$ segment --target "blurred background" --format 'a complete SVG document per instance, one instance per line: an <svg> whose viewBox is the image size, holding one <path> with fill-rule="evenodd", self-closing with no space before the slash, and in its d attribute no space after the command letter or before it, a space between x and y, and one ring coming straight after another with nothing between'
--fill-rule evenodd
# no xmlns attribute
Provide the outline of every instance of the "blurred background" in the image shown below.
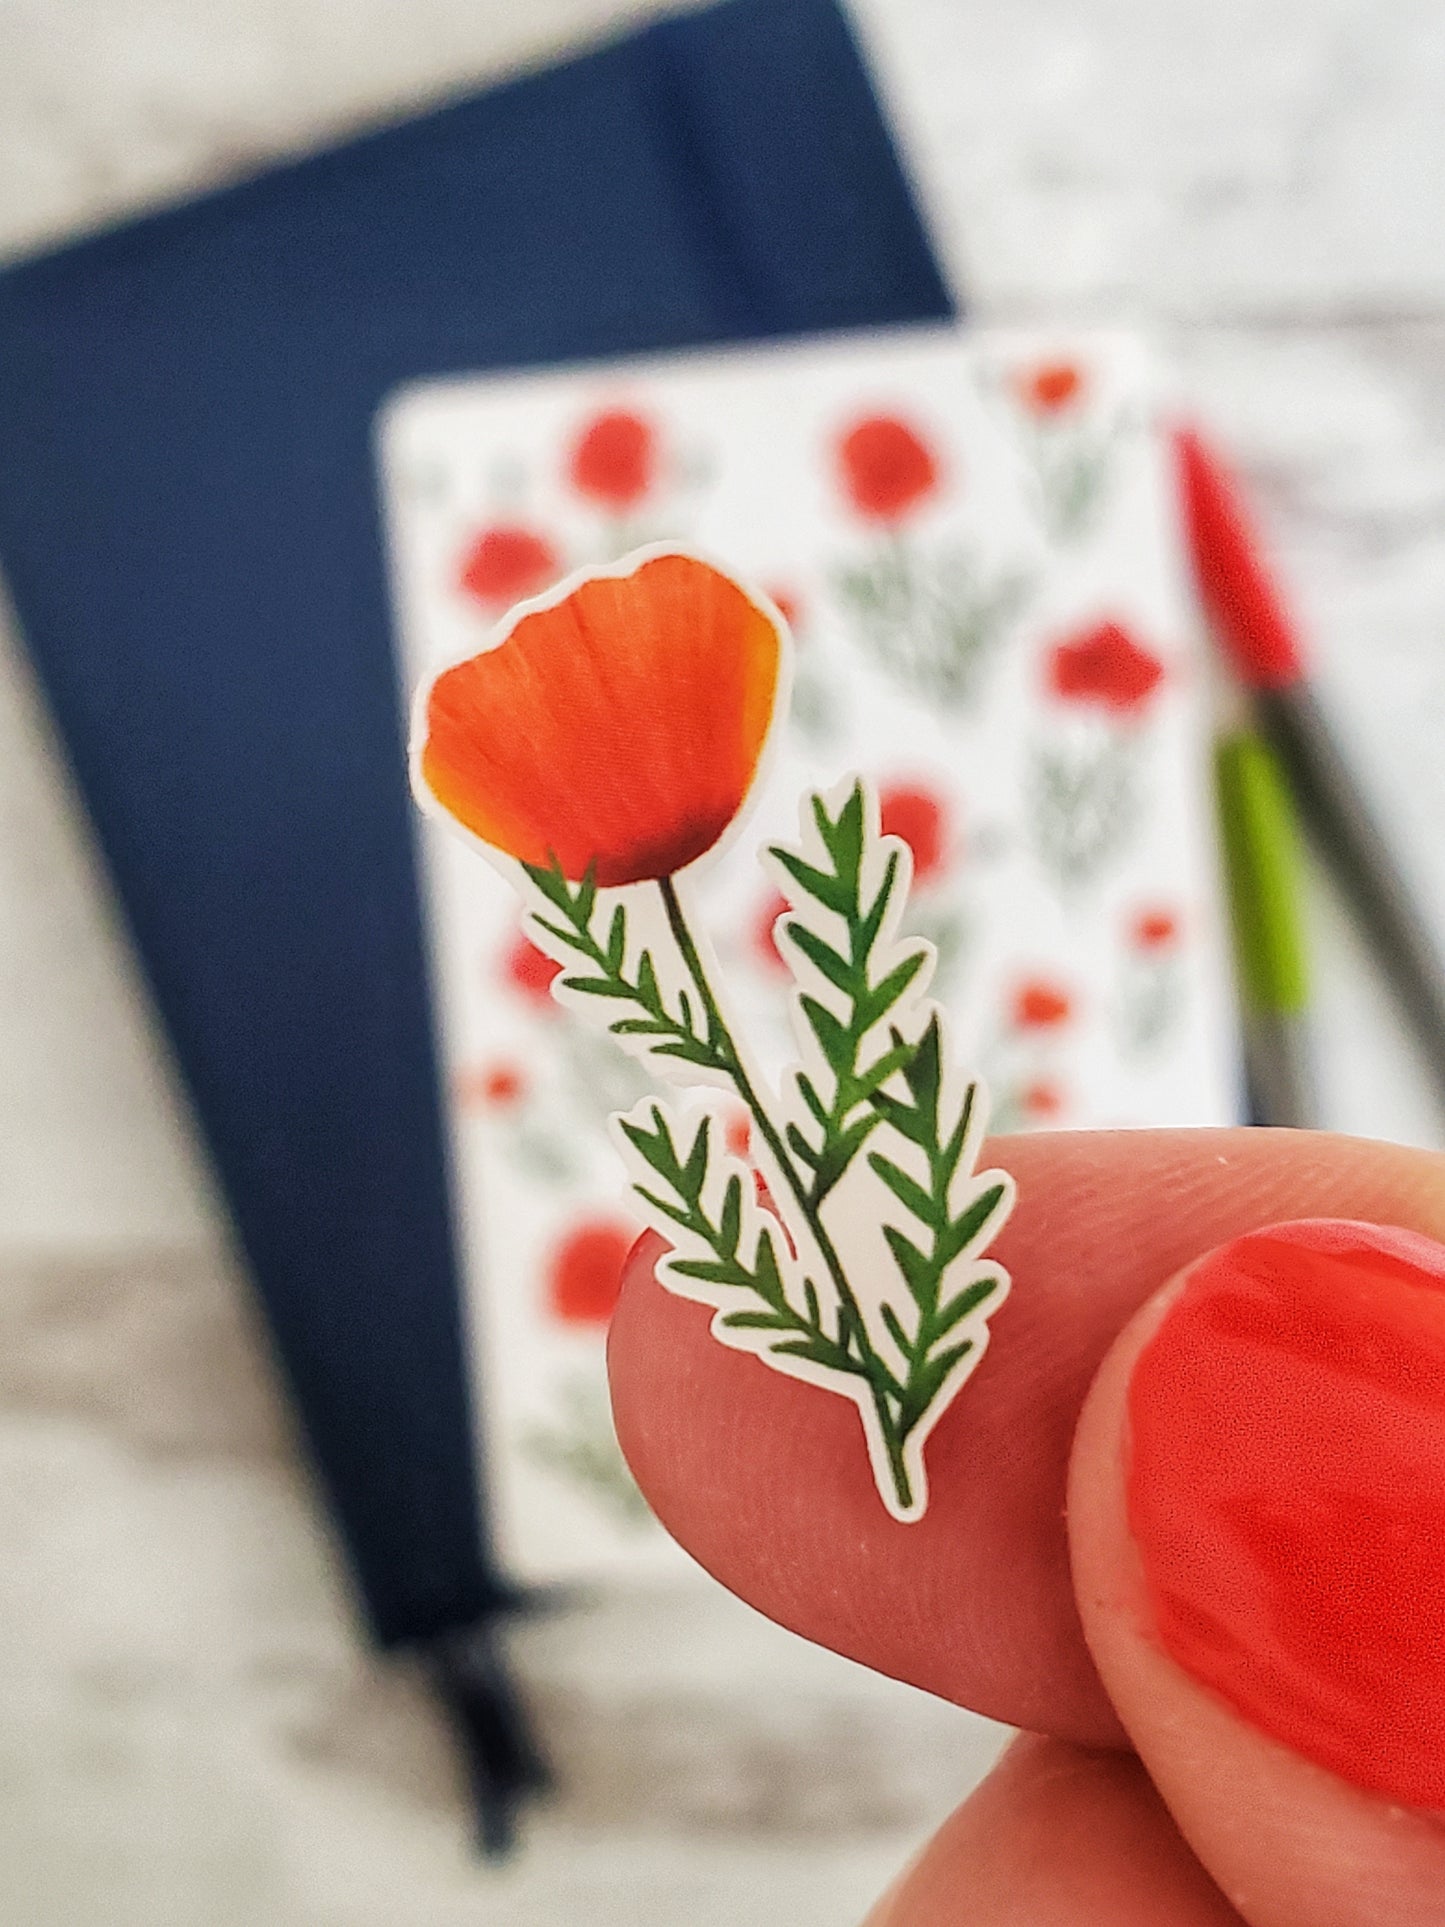
<svg viewBox="0 0 1445 1927"><path fill-rule="evenodd" d="M469 1922L851 1920L968 1785L993 1737L951 1710L862 1676L719 1601L680 1634L626 1603L523 1625L514 1652L563 1786L511 1865L483 1867L473 1854L458 1767L438 1713L404 1662L382 1667L363 1648L212 1188L29 668L7 634L0 666L0 1802L0 1915L39 1927L104 1919L114 1927L368 1927ZM1140 325L1161 348L1188 406L1234 454L1314 649L1318 679L1423 897L1445 923L1438 750L1445 714L1445 15L1429 0L1220 0L1208 10L1140 0L856 0L854 17L944 265L977 320L997 325ZM414 0L338 7L302 0L0 0L0 245L11 258L437 102L660 11L601 0ZM1348 917L1319 877L1309 895L1323 1122L1414 1143L1445 1144L1431 1090Z"/></svg>

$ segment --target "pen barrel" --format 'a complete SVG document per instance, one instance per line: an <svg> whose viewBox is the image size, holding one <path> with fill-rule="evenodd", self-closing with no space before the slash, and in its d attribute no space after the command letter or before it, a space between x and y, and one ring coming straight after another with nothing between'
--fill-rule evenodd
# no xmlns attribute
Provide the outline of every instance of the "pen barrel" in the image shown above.
<svg viewBox="0 0 1445 1927"><path fill-rule="evenodd" d="M1250 1121L1260 1125L1316 1129L1322 1120L1307 1022L1301 1014L1274 1011L1246 1010L1244 1017L1246 1091Z"/></svg>
<svg viewBox="0 0 1445 1927"><path fill-rule="evenodd" d="M1306 686L1296 684L1286 689L1260 691L1256 702L1259 726L1282 764L1305 819L1368 931L1439 1092L1445 1098L1445 968L1436 939L1430 931L1316 699Z"/></svg>
<svg viewBox="0 0 1445 1927"><path fill-rule="evenodd" d="M1280 759L1258 732L1239 729L1216 744L1216 784L1240 997L1249 1118L1256 1124L1308 1128L1319 1123L1308 1028L1309 974L1302 910L1301 850L1293 802Z"/></svg>

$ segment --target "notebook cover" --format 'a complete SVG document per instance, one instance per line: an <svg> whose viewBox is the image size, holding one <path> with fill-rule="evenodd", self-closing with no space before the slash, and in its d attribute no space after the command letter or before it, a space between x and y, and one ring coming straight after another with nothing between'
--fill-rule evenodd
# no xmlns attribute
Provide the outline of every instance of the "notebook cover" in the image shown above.
<svg viewBox="0 0 1445 1927"><path fill-rule="evenodd" d="M0 560L231 1209L376 1634L385 1642L432 1636L484 1613L502 1585L480 1500L370 434L378 403L403 380L948 315L951 306L847 25L831 0L726 0L468 100L15 267L0 275Z"/></svg>

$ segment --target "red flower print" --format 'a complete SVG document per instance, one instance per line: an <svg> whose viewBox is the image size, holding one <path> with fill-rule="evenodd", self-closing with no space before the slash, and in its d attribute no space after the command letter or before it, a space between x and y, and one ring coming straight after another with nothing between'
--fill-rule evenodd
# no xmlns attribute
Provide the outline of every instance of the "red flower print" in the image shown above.
<svg viewBox="0 0 1445 1927"><path fill-rule="evenodd" d="M419 699L413 750L417 786L481 841L521 862L542 867L555 861L573 882L592 871L603 888L664 878L694 862L717 843L747 799L771 725L782 649L779 628L730 577L689 555L651 554L624 573L606 569L584 579L563 598L518 616L499 644L442 672Z"/></svg>
<svg viewBox="0 0 1445 1927"><path fill-rule="evenodd" d="M1132 713L1142 708L1164 678L1165 670L1159 659L1132 639L1124 628L1114 621L1105 621L1054 647L1048 659L1048 684L1055 695L1067 701L1098 704L1120 713Z"/></svg>
<svg viewBox="0 0 1445 1927"><path fill-rule="evenodd" d="M1060 360L1044 363L1020 372L1016 378L1016 386L1019 397L1024 406L1037 415L1052 416L1066 410L1080 398L1085 385L1084 372L1073 362Z"/></svg>
<svg viewBox="0 0 1445 1927"><path fill-rule="evenodd" d="M1145 951L1158 951L1172 946L1179 933L1178 918L1170 911L1156 909L1140 913L1134 920L1131 933L1133 942L1138 949Z"/></svg>
<svg viewBox="0 0 1445 1927"><path fill-rule="evenodd" d="M652 424L633 412L611 409L596 416L583 431L573 449L569 470L572 483L579 492L620 514L634 507L649 493L655 478L657 459L656 436Z"/></svg>
<svg viewBox="0 0 1445 1927"><path fill-rule="evenodd" d="M1049 1081L1040 1080L1031 1084L1024 1089L1020 1097L1021 1108L1027 1117L1036 1122L1041 1122L1058 1116L1064 1108L1064 1098L1058 1087Z"/></svg>
<svg viewBox="0 0 1445 1927"><path fill-rule="evenodd" d="M760 960L773 969L786 968L776 937L776 923L788 910L788 903L781 893L774 891L757 913L753 929L753 948Z"/></svg>
<svg viewBox="0 0 1445 1927"><path fill-rule="evenodd" d="M861 419L842 436L838 450L844 489L856 511L866 518L886 523L896 523L936 489L940 473L934 453L913 429L901 420L883 415Z"/></svg>
<svg viewBox="0 0 1445 1927"><path fill-rule="evenodd" d="M748 1155L751 1139L751 1122L747 1112L735 1110L728 1114L725 1124L725 1145L728 1152L740 1158Z"/></svg>
<svg viewBox="0 0 1445 1927"><path fill-rule="evenodd" d="M562 965L542 951L527 938L519 934L508 949L503 964L504 973L510 985L532 1000L552 1008L551 986L562 971Z"/></svg>
<svg viewBox="0 0 1445 1927"><path fill-rule="evenodd" d="M638 1234L629 1226L617 1220L589 1219L575 1227L554 1251L547 1269L547 1299L554 1316L566 1323L605 1325L610 1319L620 1293L623 1268Z"/></svg>
<svg viewBox="0 0 1445 1927"><path fill-rule="evenodd" d="M899 837L912 851L914 881L923 882L937 876L944 867L947 838L947 826L944 806L935 796L920 787L900 783L883 790L880 796L881 827L884 834Z"/></svg>
<svg viewBox="0 0 1445 1927"><path fill-rule="evenodd" d="M1013 1024L1020 1029L1042 1030L1053 1029L1067 1022L1072 1014L1071 997L1057 985L1043 980L1028 980L1015 990L1011 1007Z"/></svg>
<svg viewBox="0 0 1445 1927"><path fill-rule="evenodd" d="M506 1063L494 1066L485 1076L482 1088L486 1102L496 1106L505 1106L517 1101L524 1089L524 1079L515 1066Z"/></svg>
<svg viewBox="0 0 1445 1927"><path fill-rule="evenodd" d="M510 1063L500 1063L489 1067L469 1069L460 1073L454 1082L454 1092L458 1102L465 1106L478 1105L504 1107L516 1102L524 1092L525 1081L520 1071Z"/></svg>
<svg viewBox="0 0 1445 1927"><path fill-rule="evenodd" d="M461 590L489 608L501 608L541 591L558 576L560 565L556 552L545 538L524 527L497 523L480 533L467 551L458 576Z"/></svg>

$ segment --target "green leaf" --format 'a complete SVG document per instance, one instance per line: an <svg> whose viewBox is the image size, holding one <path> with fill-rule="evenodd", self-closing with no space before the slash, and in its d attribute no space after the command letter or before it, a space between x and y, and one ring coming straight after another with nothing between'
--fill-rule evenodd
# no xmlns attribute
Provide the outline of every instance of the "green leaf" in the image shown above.
<svg viewBox="0 0 1445 1927"><path fill-rule="evenodd" d="M638 1196L670 1219L687 1228L693 1228L693 1215L691 1211L680 1207L675 1203L663 1199L653 1192L639 1185L634 1186Z"/></svg>
<svg viewBox="0 0 1445 1927"><path fill-rule="evenodd" d="M905 1409L899 1419L905 1436L936 1398L949 1374L963 1358L974 1350L971 1338L949 1348L930 1360L915 1377L909 1389Z"/></svg>
<svg viewBox="0 0 1445 1927"><path fill-rule="evenodd" d="M644 950L639 958L636 991L637 1000L652 1009L661 1009L661 1002L654 964L650 951Z"/></svg>
<svg viewBox="0 0 1445 1927"><path fill-rule="evenodd" d="M789 850L780 846L771 846L770 852L806 894L836 914L846 917L851 909L850 894L837 878L815 868Z"/></svg>
<svg viewBox="0 0 1445 1927"><path fill-rule="evenodd" d="M740 1268L735 1264L720 1260L672 1258L668 1261L670 1269L680 1275L702 1281L727 1285L746 1285L746 1273L740 1274Z"/></svg>
<svg viewBox="0 0 1445 1927"><path fill-rule="evenodd" d="M935 1343L996 1291L1001 1280L995 1275L977 1281L957 1294L939 1309L933 1325L933 1338Z"/></svg>
<svg viewBox="0 0 1445 1927"><path fill-rule="evenodd" d="M818 1095L812 1080L804 1073L799 1072L796 1077L797 1088L813 1118L826 1129L829 1125L830 1119L829 1114Z"/></svg>
<svg viewBox="0 0 1445 1927"><path fill-rule="evenodd" d="M877 1113L868 1112L830 1140L818 1162L815 1192L816 1200L820 1203L841 1180L863 1143L881 1121Z"/></svg>
<svg viewBox="0 0 1445 1927"><path fill-rule="evenodd" d="M913 1343L904 1330L892 1307L885 1302L881 1308L882 1319L890 1335L901 1353L907 1358L913 1350Z"/></svg>
<svg viewBox="0 0 1445 1927"><path fill-rule="evenodd" d="M1001 1183L997 1183L984 1190L947 1229L943 1242L946 1247L945 1264L951 1262L982 1232L1001 1205L1006 1195L1006 1187Z"/></svg>
<svg viewBox="0 0 1445 1927"><path fill-rule="evenodd" d="M895 885L899 868L899 857L894 851L888 856L883 880L871 906L856 926L853 934L854 954L860 958L870 953L877 940Z"/></svg>
<svg viewBox="0 0 1445 1927"><path fill-rule="evenodd" d="M718 1228L718 1248L729 1258L736 1257L741 1229L742 1199L742 1185L740 1177L735 1172L727 1180Z"/></svg>
<svg viewBox="0 0 1445 1927"><path fill-rule="evenodd" d="M811 1168L816 1167L820 1154L809 1143L795 1123L790 1123L787 1127L786 1135L788 1144L798 1157Z"/></svg>
<svg viewBox="0 0 1445 1927"><path fill-rule="evenodd" d="M835 821L828 814L825 799L821 793L815 792L808 797L813 818L826 851L832 856Z"/></svg>
<svg viewBox="0 0 1445 1927"><path fill-rule="evenodd" d="M643 1127L624 1124L624 1130L631 1134L635 1134L633 1140L640 1151L647 1155L646 1146L650 1143L667 1162L667 1168L675 1175L680 1172L676 1148L667 1119L659 1105L654 1103L650 1111L651 1127L650 1131Z"/></svg>
<svg viewBox="0 0 1445 1927"><path fill-rule="evenodd" d="M584 936L580 936L575 929L558 925L535 913L532 920L538 929L546 932L573 950L588 956L592 955L592 947L589 940Z"/></svg>
<svg viewBox="0 0 1445 1927"><path fill-rule="evenodd" d="M819 800L815 800L815 815L823 838L840 876L848 887L850 897L855 903L861 863L864 828L863 794L861 785L856 783L831 829L824 827L826 819Z"/></svg>
<svg viewBox="0 0 1445 1927"><path fill-rule="evenodd" d="M785 923L785 933L792 944L813 963L823 977L846 995L852 998L858 986L857 972L852 964L801 922L793 920Z"/></svg>
<svg viewBox="0 0 1445 1927"><path fill-rule="evenodd" d="M926 960L926 952L918 950L905 958L876 985L870 988L859 1004L858 1025L860 1032L866 1032L895 1006L920 972Z"/></svg>
<svg viewBox="0 0 1445 1927"><path fill-rule="evenodd" d="M626 940L626 912L624 906L618 905L613 912L606 951L606 966L612 974L620 976L625 958Z"/></svg>
<svg viewBox="0 0 1445 1927"><path fill-rule="evenodd" d="M903 1068L903 1075L918 1108L932 1120L936 1120L941 1077L941 1044L939 1020L936 1011L917 1043L908 1063Z"/></svg>
<svg viewBox="0 0 1445 1927"><path fill-rule="evenodd" d="M654 1106L651 1113L652 1129L626 1118L620 1119L619 1123L623 1134L639 1153L652 1162L651 1149L660 1143L668 1141L658 1108Z"/></svg>
<svg viewBox="0 0 1445 1927"><path fill-rule="evenodd" d="M800 1357L816 1363L825 1368L860 1375L863 1369L842 1347L820 1338L810 1337L777 1344L770 1349L775 1353Z"/></svg>
<svg viewBox="0 0 1445 1927"><path fill-rule="evenodd" d="M931 1227L938 1225L940 1213L938 1205L927 1190L891 1160L879 1152L871 1152L868 1157L869 1166L913 1216L920 1222Z"/></svg>
<svg viewBox="0 0 1445 1927"><path fill-rule="evenodd" d="M568 976L561 979L565 988L593 996L631 1001L636 1001L633 987L609 978L583 978Z"/></svg>
<svg viewBox="0 0 1445 1927"><path fill-rule="evenodd" d="M937 1282L934 1268L929 1258L900 1231L896 1227L884 1226L883 1233L885 1240L912 1297L926 1312L936 1296Z"/></svg>
<svg viewBox="0 0 1445 1927"><path fill-rule="evenodd" d="M933 1134L932 1124L917 1107L903 1102L881 1088L870 1093L869 1100L889 1126L909 1141L921 1147L928 1147Z"/></svg>
<svg viewBox="0 0 1445 1927"><path fill-rule="evenodd" d="M785 1303L785 1296L773 1242L773 1231L765 1227L760 1233L754 1261L754 1280L756 1291L768 1302L780 1307Z"/></svg>
<svg viewBox="0 0 1445 1927"><path fill-rule="evenodd" d="M879 1057L870 1065L857 1074L863 1097L871 1098L876 1090L907 1063L912 1053L912 1046L904 1044L890 1049Z"/></svg>
<svg viewBox="0 0 1445 1927"><path fill-rule="evenodd" d="M854 1060L856 1045L839 1019L815 998L805 994L800 999L801 1008L835 1077L841 1077L849 1071Z"/></svg>
<svg viewBox="0 0 1445 1927"><path fill-rule="evenodd" d="M596 860L589 864L573 901L573 910L579 928L589 928L596 900Z"/></svg>
<svg viewBox="0 0 1445 1927"><path fill-rule="evenodd" d="M735 1329L780 1330L796 1330L796 1319L779 1312L768 1311L752 1312L747 1310L727 1313L721 1321L725 1326Z"/></svg>
<svg viewBox="0 0 1445 1927"><path fill-rule="evenodd" d="M654 1046L653 1055L670 1057L714 1069L718 1067L717 1053L703 1040L692 1037L672 1039L672 1041Z"/></svg>
<svg viewBox="0 0 1445 1927"><path fill-rule="evenodd" d="M705 1114L700 1122L682 1172L682 1191L693 1199L699 1198L706 1176L709 1152L710 1120Z"/></svg>
<svg viewBox="0 0 1445 1927"><path fill-rule="evenodd" d="M523 865L527 875L539 892L557 907L570 913L572 908L572 896L559 864L554 857L549 865Z"/></svg>
<svg viewBox="0 0 1445 1927"><path fill-rule="evenodd" d="M976 1083L971 1082L966 1089L959 1117L952 1133L942 1153L942 1161L947 1183L951 1183L960 1161L970 1126L978 1088Z"/></svg>

